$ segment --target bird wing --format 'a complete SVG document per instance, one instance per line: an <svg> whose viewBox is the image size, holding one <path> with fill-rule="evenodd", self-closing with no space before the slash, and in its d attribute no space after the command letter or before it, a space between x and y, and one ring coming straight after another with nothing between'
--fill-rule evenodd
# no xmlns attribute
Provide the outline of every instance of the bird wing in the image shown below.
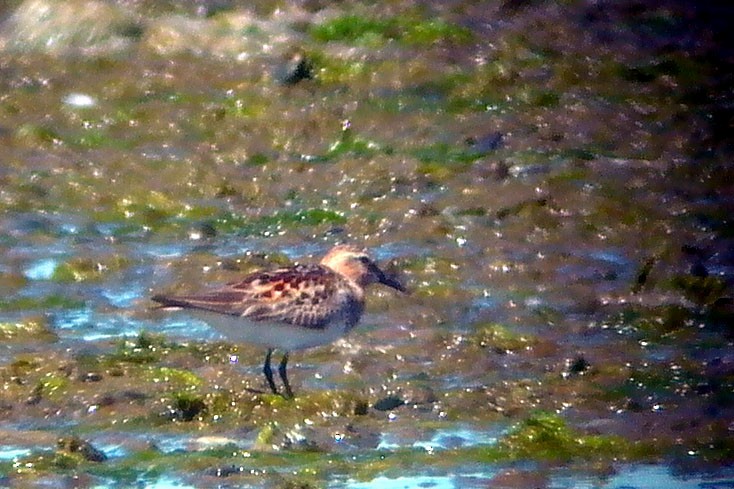
<svg viewBox="0 0 734 489"><path fill-rule="evenodd" d="M267 272L257 272L246 277L242 280L204 294L175 296L158 295L151 298L166 308L194 309L244 317L253 321L281 322L316 329L325 328L332 320L343 319L351 324L355 324L361 315L363 308L362 302L344 286L346 281L328 268L318 265L301 265Z"/></svg>

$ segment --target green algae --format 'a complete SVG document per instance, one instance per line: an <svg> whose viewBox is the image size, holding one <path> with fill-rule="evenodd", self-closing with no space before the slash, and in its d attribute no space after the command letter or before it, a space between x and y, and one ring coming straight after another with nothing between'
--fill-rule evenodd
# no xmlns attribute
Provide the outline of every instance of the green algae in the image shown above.
<svg viewBox="0 0 734 489"><path fill-rule="evenodd" d="M672 339L691 330L695 317L689 309L679 305L671 305L639 310L633 310L627 315L628 319L627 324L632 326L640 332L649 341L660 341L666 338Z"/></svg>
<svg viewBox="0 0 734 489"><path fill-rule="evenodd" d="M86 121L85 124L91 125L80 132L63 136L63 141L73 147L81 149L89 149L110 148L122 150L126 150L134 148L136 143L133 141L117 138L109 129L101 127L95 127L92 122Z"/></svg>
<svg viewBox="0 0 734 489"><path fill-rule="evenodd" d="M271 423L266 423L258 432L255 441L254 445L256 448L263 449L261 448L272 446L275 440L275 436L277 424Z"/></svg>
<svg viewBox="0 0 734 489"><path fill-rule="evenodd" d="M18 143L32 146L50 144L61 141L61 137L55 129L49 126L30 123L20 125L15 131L14 136Z"/></svg>
<svg viewBox="0 0 734 489"><path fill-rule="evenodd" d="M236 97L228 98L212 109L212 113L215 119L222 120L226 117L233 117L239 119L253 119L266 116L270 107L268 99L257 96L253 93L244 92Z"/></svg>
<svg viewBox="0 0 734 489"><path fill-rule="evenodd" d="M282 469L314 466L315 457L305 453L292 454L288 452L273 454L258 452L246 452L235 449L226 448L205 450L198 452L166 453L155 450L140 452L117 463L86 464L85 468L89 473L113 478L118 481L126 481L132 484L142 478L153 479L173 469L181 473L198 474L218 467L229 466L235 467L235 473L257 474L253 482L262 485L263 481L274 479L288 485L289 479L279 475ZM308 475L310 470L301 468L292 473L302 472L309 479L313 479L313 475ZM317 459L321 454L315 454Z"/></svg>
<svg viewBox="0 0 734 489"><path fill-rule="evenodd" d="M551 108L559 105L560 99L560 95L557 91L531 86L524 87L518 87L514 95L516 100L525 105L533 107Z"/></svg>
<svg viewBox="0 0 734 489"><path fill-rule="evenodd" d="M375 141L370 140L357 135L351 127L345 127L342 132L340 138L329 146L327 153L322 158L323 162L341 158L345 156L361 157L362 158L371 157L379 153L389 154L392 153L392 148L387 148Z"/></svg>
<svg viewBox="0 0 734 489"><path fill-rule="evenodd" d="M51 278L52 281L61 282L80 282L94 280L102 280L107 274L116 272L124 268L129 265L129 260L122 256L116 255L111 257L96 259L85 257L77 257L64 262L60 264L55 268Z"/></svg>
<svg viewBox="0 0 734 489"><path fill-rule="evenodd" d="M625 384L621 389L631 394L630 399L640 399L644 397L661 401L677 391L681 387L685 386L696 385L700 377L690 372L686 372L679 368L671 369L669 365L649 365L630 369L629 376ZM649 407L651 408L653 403L651 402Z"/></svg>
<svg viewBox="0 0 734 489"><path fill-rule="evenodd" d="M318 67L316 74L316 79L321 83L325 85L335 85L352 84L359 80L365 80L375 70L380 68L378 62L367 62L361 59L353 60L344 60L336 58L318 57L315 63Z"/></svg>
<svg viewBox="0 0 734 489"><path fill-rule="evenodd" d="M29 297L7 298L0 299L0 311L25 311L55 309L80 309L85 306L85 302L80 300L61 295L50 295L39 297Z"/></svg>
<svg viewBox="0 0 734 489"><path fill-rule="evenodd" d="M412 153L413 156L423 163L439 163L447 165L466 165L471 163L482 157L483 154L474 150L470 147L460 147L446 143L440 142L424 147L415 149Z"/></svg>
<svg viewBox="0 0 734 489"><path fill-rule="evenodd" d="M667 354L668 348L707 357L728 347L730 303L723 284L683 273L663 257L634 299L644 304L662 287L664 294L685 298L685 306L641 307L612 322L613 334L590 324L627 292L624 280L584 281L582 285L603 302L590 313L567 314L565 307L498 307L499 323L469 324L461 350L467 363L438 359L446 345L423 336L432 326L467 328L464 317L474 321L476 295L464 286L531 289L535 296L558 293L575 305L579 300L563 269L565 252L591 253L603 239L633 260L650 255L636 243L640 235L656 241L662 229L675 241L709 242L709 228L729 236L727 210L705 211L718 190L697 173L663 181L668 190L660 193L651 174L670 175L669 162L694 161L681 145L700 145L718 153L695 111L717 120L717 112L700 106L701 100L728 100L712 94L701 57L677 54L670 39L662 56L631 55L611 38L608 45L573 45L573 15L564 15L548 36L542 25L524 23L523 13L505 14L491 43L443 51L438 59L425 46L470 40L443 16L461 16L460 7L440 7L429 20L411 13L352 27L342 25L331 38L317 39L307 24L285 26L297 30L297 42L339 42L358 47L315 45L315 80L286 90L268 88L267 67L243 49L243 58L213 61L194 56L147 59L145 44L134 58L115 61L116 69L49 62L44 67L8 60L8 96L0 103L8 122L0 130L0 138L9 141L7 172L0 177L0 209L12 226L16 213L44 211L89 215L89 229L78 230L71 240L96 240L95 224L110 241L141 245L181 238L188 229L209 229L207 237L257 237L248 246L283 248L307 240L366 239L371 245L393 240L400 247L385 252L399 254L418 292L393 311L423 351L415 356L428 383L457 385L458 393L437 391L436 411L442 410L450 429L456 420L527 418L529 406L579 405L573 416L597 418L623 432L627 411L608 417L610 408L629 398L647 411L646 395L681 404L701 402L712 412L731 405L731 379L703 375L691 364L668 377L659 372L670 364L626 368L606 366ZM354 427L381 433L410 416L432 416L418 409L400 408L395 423L383 424L362 395L352 402L321 400L307 391L298 402L250 392L231 379L215 390L184 368L226 364L230 345L176 345L143 337L97 359L77 358L78 368L108 368L110 374L94 385L102 390L138 388L146 393L163 390L164 401L145 399L131 403L158 416L163 401L195 425L159 424L155 429L242 433L272 422L268 444L273 453L223 451L167 454L145 448L95 466L83 460L59 460L66 475L104 474L137 486L174 471L197 476L215 464L258 471L246 484L289 485L273 473L315 474L315 485L333 485L333 474L365 480L379 474L404 475L406 468L444 467L456 474L467 464L541 459L566 466L566 458L591 460L576 452L583 433L554 419L520 421L507 445L451 448L431 455L422 450L375 451L370 443L313 454L295 453L278 438L308 415L318 432ZM464 199L460 192L476 192L474 154L459 142L467 133L490 129L508 134L509 147L499 155L512 166L512 176L485 190L482 199ZM565 353L527 350L514 325L558 339L561 330L583 329L583 335L568 334L554 347L593 345L586 357L594 364L592 381L558 376ZM67 108L62 118L43 106L72 81L88 91L104 94L110 115L83 119ZM96 308L97 284L113 278L113 268L96 275L93 263L63 262L58 279L90 294L87 306ZM680 459L694 460L682 446L724 463L731 460L731 441L688 443L695 436L681 431ZM58 300L79 299L59 294L55 297L3 295L0 309L45 312ZM16 359L14 370L29 377L6 383L20 400L50 365ZM309 171L318 182L348 175L355 183L335 199L316 186L317 197L309 197ZM299 122L291 121L292 107L309 112L312 159L300 161ZM74 419L83 424L127 418L126 401ZM674 14L644 14L642 28L669 32ZM418 160L406 172L405 194L389 192L399 160ZM91 385L72 380L67 404L92 402ZM63 233L50 224L40 224L27 234L42 246ZM452 219L466 229L470 246L449 250L445 237L456 227ZM627 458L636 449L585 439L586 447L609 449L605 456ZM328 121L347 117L369 130L335 135ZM401 379L416 375L405 346L390 344L396 354L408 358L394 374ZM418 220L403 214L397 196L426 204ZM492 403L495 382L513 396L501 414ZM670 144L664 153L644 149L647 129ZM613 405L592 406L605 392L588 389L604 375ZM14 231L0 238L10 257L26 238ZM464 366L481 357L492 370L477 380ZM544 385L528 395L529 387L506 379L540 376ZM525 189L548 190L556 202L528 199ZM493 261L511 265L509 274L484 276ZM679 186L684 179L708 187L706 197ZM644 201L648 194L672 210L656 214ZM664 431L669 412L660 412L650 437ZM610 167L625 184L605 187ZM646 161L610 160L635 154L661 158ZM264 28L248 27L240 35L268 36ZM321 356L308 356L308 362L329 365L326 348ZM261 262L245 260L235 266L245 272ZM492 350L516 352L496 363ZM238 485L244 478L239 471L223 482ZM332 4L327 15L350 17ZM521 173L533 164L550 173ZM134 427L150 431L151 415ZM562 459L542 459L557 446ZM339 418L321 414L341 405ZM618 23L619 39L627 39L625 23ZM17 283L16 289L56 284ZM11 259L2 269L20 275ZM350 210L351 195L358 195L359 209ZM620 277L627 277L627 265L615 265ZM63 422L66 398L56 402ZM100 74L124 80L95 82ZM328 199L327 214L321 213L321 198ZM414 258L443 252L441 259ZM644 148L636 153L625 148L634 143ZM37 109L18 102L30 97ZM649 175L630 170L651 167ZM468 26L485 20L464 18ZM496 231L502 242L486 238ZM348 225L343 235L329 233ZM544 13L537 3L532 16ZM57 473L52 466L39 476Z"/></svg>
<svg viewBox="0 0 734 489"><path fill-rule="evenodd" d="M116 201L112 214L108 216L96 216L101 221L125 221L154 229L158 229L167 224L175 224L174 220L201 219L215 216L216 209L209 207L200 207L188 205L163 192L157 191L151 191L143 194L123 196Z"/></svg>
<svg viewBox="0 0 734 489"><path fill-rule="evenodd" d="M168 345L165 341L162 335L155 335L145 332L141 332L135 342L127 340L121 340L118 344L115 352L108 354L103 357L106 364L113 366L121 362L135 364L147 364L160 361L163 354Z"/></svg>
<svg viewBox="0 0 734 489"><path fill-rule="evenodd" d="M617 458L626 458L634 452L630 444L621 437L598 435L585 435L573 429L557 414L542 412L538 412L522 422L512 431L498 441L497 449L501 455L510 459L521 459L567 461L578 459L591 460L598 459L613 460Z"/></svg>
<svg viewBox="0 0 734 489"><path fill-rule="evenodd" d="M451 23L439 18L434 19L414 22L404 21L404 33L401 40L410 45L421 46L429 46L436 43L443 42L447 42L459 44L466 44L472 41L474 37L473 33L470 29Z"/></svg>
<svg viewBox="0 0 734 489"><path fill-rule="evenodd" d="M611 315L606 322L621 332L630 333L635 337L648 343L659 344L671 344L681 341L685 341L691 346L712 346L718 343L714 338L700 335L698 330L705 327L709 331L718 331L726 326L729 314L726 310L720 312L717 307L718 298L711 302L707 299L701 303L685 304L675 304L644 307L628 307ZM717 296L720 292L718 282L714 286L717 291L713 296Z"/></svg>
<svg viewBox="0 0 734 489"><path fill-rule="evenodd" d="M41 397L48 398L52 400L59 401L64 400L66 397L71 384L70 380L66 376L53 372L48 372L41 378L36 386L35 393Z"/></svg>
<svg viewBox="0 0 734 489"><path fill-rule="evenodd" d="M346 217L341 212L325 209L312 208L292 211L283 211L267 216L250 219L244 216L231 214L223 217L217 218L214 222L217 229L225 233L234 233L240 235L267 235L275 233L283 229L288 229L300 226L315 226L324 224L337 225L344 225L347 221Z"/></svg>
<svg viewBox="0 0 734 489"><path fill-rule="evenodd" d="M668 77L676 79L682 86L693 87L701 84L710 73L710 68L699 60L691 57L682 56L678 53L668 53L661 56L631 65L622 65L617 67L619 77L626 81L644 84L653 82Z"/></svg>
<svg viewBox="0 0 734 489"><path fill-rule="evenodd" d="M476 325L470 339L471 343L482 348L490 348L497 352L502 353L522 351L531 347L538 341L530 336L514 333L505 326L495 323Z"/></svg>
<svg viewBox="0 0 734 489"><path fill-rule="evenodd" d="M201 386L203 382L198 376L187 370L180 369L169 367L164 367L152 366L145 372L143 377L147 381L155 383L164 383L174 388L191 389Z"/></svg>
<svg viewBox="0 0 734 489"><path fill-rule="evenodd" d="M278 395L262 395L260 402L265 409L260 411L259 417L264 420L268 419L272 414L277 412L277 418L284 424L296 423L307 417L328 419L334 417L353 417L361 404L365 402L363 395L350 391L331 390L327 391L312 391L300 393L293 399L286 399Z"/></svg>
<svg viewBox="0 0 734 489"><path fill-rule="evenodd" d="M706 276L704 277L687 274L688 275L678 275L672 279L672 286L679 290L698 307L710 306L723 297L728 287L727 283L723 278L714 276Z"/></svg>
<svg viewBox="0 0 734 489"><path fill-rule="evenodd" d="M179 235L183 232L217 219L217 217L222 215L224 211L212 206L194 206L174 201L159 192L151 192L143 201L137 201L127 197L122 197L115 203L114 207L106 207L98 210L95 214L95 220L108 226L112 234L116 236L122 236L153 232L159 235L170 234Z"/></svg>
<svg viewBox="0 0 734 489"><path fill-rule="evenodd" d="M411 277L411 282L416 283L410 295L417 299L436 299L454 301L459 297L466 297L470 295L469 291L461 287L459 282L460 270L458 264L450 258L438 256L426 256L396 261L395 267Z"/></svg>
<svg viewBox="0 0 734 489"><path fill-rule="evenodd" d="M408 45L421 46L428 46L440 42L448 42L463 44L470 42L473 37L472 33L469 29L448 22L442 19L421 20L410 16L399 16L386 19L378 19L363 15L343 15L313 26L309 31L310 36L318 42L345 42L353 44L376 47L381 46L389 40L397 40Z"/></svg>
<svg viewBox="0 0 734 489"><path fill-rule="evenodd" d="M433 450L405 448L354 453L325 452L304 447L272 448L286 428L276 421L269 421L259 431L255 445L263 449L244 451L233 446L225 446L199 451L178 451L166 453L153 449L135 451L124 457L108 460L101 464L82 456L78 453L60 450L50 458L46 455L28 457L21 461L24 467L37 473L56 470L81 470L90 474L115 477L121 481L138 479L142 473L150 477L175 470L191 474L218 467L234 466L236 473L247 473L254 468L262 474L277 474L284 471L304 477L313 484L319 484L335 474L347 474L357 480L370 480L379 475L392 476L429 465L437 469L478 464L491 464L519 460L532 460L565 464L574 461L607 461L639 459L652 454L612 436L585 435L571 428L556 414L535 413L499 439L496 444ZM68 457L54 461L60 453Z"/></svg>
<svg viewBox="0 0 734 489"><path fill-rule="evenodd" d="M14 361L10 365L10 371L13 376L21 376L26 375L32 371L40 366L40 365L37 359L30 357L31 358L16 357Z"/></svg>
<svg viewBox="0 0 734 489"><path fill-rule="evenodd" d="M554 217L547 212L549 202L547 198L541 197L522 201L510 206L499 209L496 213L496 219L503 220L513 218L522 218L531 220L537 225L544 227L554 228L560 226L560 220Z"/></svg>
<svg viewBox="0 0 734 489"><path fill-rule="evenodd" d="M300 473L297 475L297 479L287 479L279 483L277 487L279 489L316 489L322 486L316 481L304 481L303 479L309 475L309 474Z"/></svg>
<svg viewBox="0 0 734 489"><path fill-rule="evenodd" d="M479 151L471 146L465 145L456 145L443 142L438 142L422 147L414 148L408 151L408 154L419 161L417 172L439 182L444 182L464 173L472 167L472 164L486 156L487 152Z"/></svg>
<svg viewBox="0 0 734 489"><path fill-rule="evenodd" d="M246 163L251 166L261 166L266 164L270 162L271 158L267 154L261 153L256 153L248 157Z"/></svg>
<svg viewBox="0 0 734 489"><path fill-rule="evenodd" d="M322 42L341 41L374 46L388 39L393 38L398 34L395 32L397 26L395 21L374 19L359 15L345 15L314 26L310 30L311 37L318 41Z"/></svg>
<svg viewBox="0 0 734 489"><path fill-rule="evenodd" d="M470 295L467 291L456 287L458 284L452 281L436 280L429 282L419 282L412 295L417 299L434 300L438 300L450 302L455 301L459 298L465 298Z"/></svg>
<svg viewBox="0 0 734 489"><path fill-rule="evenodd" d="M47 320L44 316L31 316L15 322L0 322L0 338L6 341L11 341L15 340L22 341L33 340L54 341L58 338L54 332L50 329Z"/></svg>
<svg viewBox="0 0 734 489"><path fill-rule="evenodd" d="M107 460L107 456L101 451L87 441L82 439L77 436L67 436L60 438L57 442L57 447L56 456L69 456L75 458L71 461L78 465L79 461L79 457L83 460L93 462L102 462ZM54 464L61 468L66 468L55 462Z"/></svg>
<svg viewBox="0 0 734 489"><path fill-rule="evenodd" d="M516 91L522 90L522 86L517 84L523 70L528 68L529 62L524 62L515 58L511 60L500 57L473 70L470 77L466 80L460 79L464 83L457 83L447 94L447 108L453 113L463 113L469 111L480 111L484 112L489 110L501 112L512 109ZM526 97L526 101L532 100Z"/></svg>
<svg viewBox="0 0 734 489"><path fill-rule="evenodd" d="M202 420L208 409L205 400L201 396L188 392L176 392L173 396L167 412L162 416L175 421L189 422L197 419Z"/></svg>
<svg viewBox="0 0 734 489"><path fill-rule="evenodd" d="M429 463L433 467L453 467L457 464L488 463L516 460L552 461L559 463L577 460L608 460L638 458L645 451L613 436L586 435L571 428L556 414L536 413L505 435L494 445L484 445L454 448L450 450L427 451L423 449L401 449L362 454L358 457L341 456L331 453L328 458L312 459L302 470L307 467L316 474L324 474L330 466L332 471L348 470L357 480L368 480L378 475L390 476L398 471L417 468Z"/></svg>

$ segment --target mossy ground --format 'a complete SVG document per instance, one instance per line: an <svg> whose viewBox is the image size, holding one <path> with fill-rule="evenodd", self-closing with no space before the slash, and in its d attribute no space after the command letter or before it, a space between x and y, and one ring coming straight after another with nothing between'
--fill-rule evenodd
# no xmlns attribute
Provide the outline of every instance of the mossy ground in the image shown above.
<svg viewBox="0 0 734 489"><path fill-rule="evenodd" d="M16 1L0 5L0 146L0 383L0 438L14 457L0 459L0 485L35 486L177 483L320 487L415 475L478 474L478 484L551 484L507 472L530 465L544 478L560 467L604 481L624 462L662 462L685 474L732 464L732 298L731 77L715 17L707 6L674 1L643 9L630 1L601 8L595 2L348 2L341 4L252 2L247 10L217 2L101 2L78 0L36 16L40 0ZM365 245L409 286L410 296L371 289L363 327L339 344L292 354L293 401L268 393L261 374L262 350L212 339L200 324L152 310L151 293L227 282L259 268L309 260L341 240ZM68 14L82 8L90 21Z"/></svg>

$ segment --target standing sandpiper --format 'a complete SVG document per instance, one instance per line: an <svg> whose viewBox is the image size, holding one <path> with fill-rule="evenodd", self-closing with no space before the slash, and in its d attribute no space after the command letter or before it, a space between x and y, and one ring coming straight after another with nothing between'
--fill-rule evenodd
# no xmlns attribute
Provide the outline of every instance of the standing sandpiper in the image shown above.
<svg viewBox="0 0 734 489"><path fill-rule="evenodd" d="M155 295L152 300L162 304L161 308L167 310L188 310L196 313L214 328L229 339L267 347L263 371L272 393L278 393L273 377L270 362L273 349L281 349L285 352L278 369L284 388L284 397L293 397L286 371L289 351L328 344L345 335L358 323L364 310L364 287L374 283L380 283L403 292L405 288L395 279L385 275L363 250L347 245L337 245L326 254L319 264L306 264L269 271L256 272L222 288L200 294L175 296Z"/></svg>

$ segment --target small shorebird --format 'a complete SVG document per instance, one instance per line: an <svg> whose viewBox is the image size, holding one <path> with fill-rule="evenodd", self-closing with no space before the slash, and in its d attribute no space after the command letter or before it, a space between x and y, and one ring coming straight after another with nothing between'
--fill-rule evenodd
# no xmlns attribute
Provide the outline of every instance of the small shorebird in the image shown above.
<svg viewBox="0 0 734 489"><path fill-rule="evenodd" d="M289 351L328 344L345 335L359 322L364 309L364 287L374 283L380 283L405 293L405 288L395 279L385 275L363 250L347 245L337 245L326 254L319 264L306 264L269 271L254 272L242 280L212 291L193 295L155 295L151 299L161 304L161 310L187 310L195 313L229 339L267 347L263 371L272 393L278 393L273 377L270 362L274 348L284 350L284 355L278 369L285 391L284 397L293 397L286 371Z"/></svg>

